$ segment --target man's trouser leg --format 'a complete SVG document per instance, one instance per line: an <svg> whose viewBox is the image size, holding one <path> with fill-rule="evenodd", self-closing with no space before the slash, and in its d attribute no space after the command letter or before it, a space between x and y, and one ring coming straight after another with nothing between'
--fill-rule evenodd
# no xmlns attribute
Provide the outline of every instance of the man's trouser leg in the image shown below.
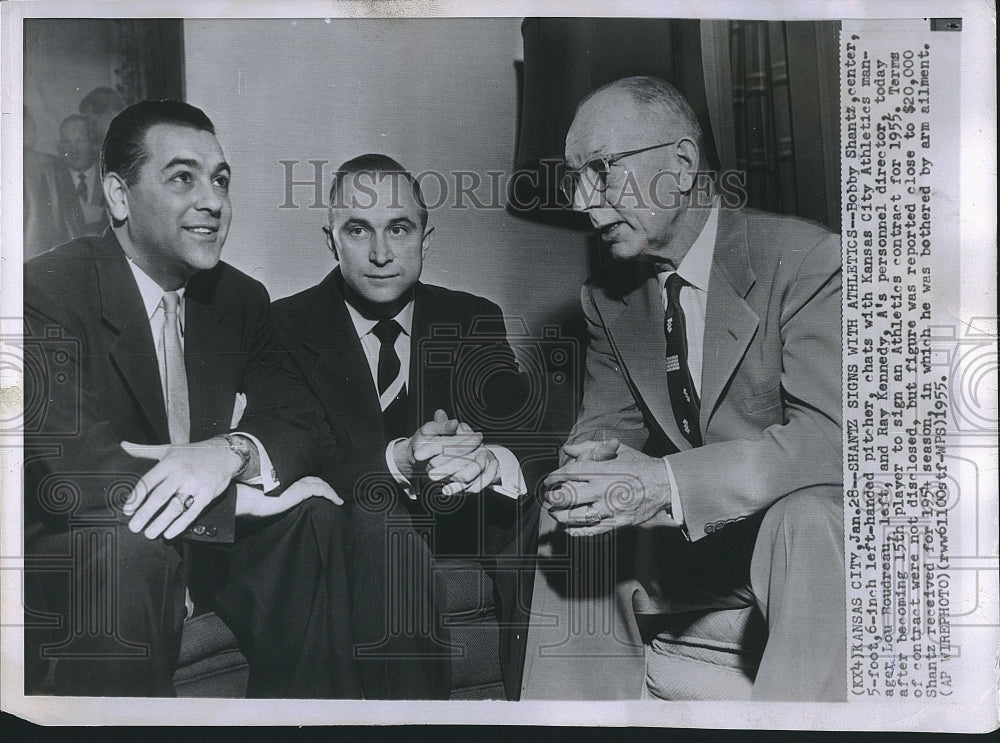
<svg viewBox="0 0 1000 743"><path fill-rule="evenodd" d="M77 528L67 532L44 534L30 544L28 552L33 561L67 561L68 570L38 571L29 568L28 585L38 589L28 596L28 608L61 616L61 627L56 630L27 630L27 645L33 657L55 659L55 694L81 696L175 696L172 678L179 654L185 607L181 558L176 548L161 539L149 540L141 534L132 534L125 524Z"/></svg>
<svg viewBox="0 0 1000 743"><path fill-rule="evenodd" d="M755 597L768 625L768 639L753 689L752 700L797 701L841 701L846 699L846 603L844 570L843 493L841 487L816 487L786 496L767 511L760 528L751 563L751 583Z"/></svg>
<svg viewBox="0 0 1000 743"><path fill-rule="evenodd" d="M308 499L280 516L239 526L232 551L229 583L215 596L219 612L238 637L250 664L247 695L253 697L301 698L360 698L361 690L356 665L352 655L352 629L348 575L351 560L347 518L341 507L319 497Z"/></svg>

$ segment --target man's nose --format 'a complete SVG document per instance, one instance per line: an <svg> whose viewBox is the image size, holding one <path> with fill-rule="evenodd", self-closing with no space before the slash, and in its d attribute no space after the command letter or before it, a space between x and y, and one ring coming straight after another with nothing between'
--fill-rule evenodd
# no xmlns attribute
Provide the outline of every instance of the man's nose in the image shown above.
<svg viewBox="0 0 1000 743"><path fill-rule="evenodd" d="M592 178L589 173L583 173L577 182L574 191L571 205L573 210L579 212L584 212L595 207L600 205L601 198L603 194L599 192L596 183Z"/></svg>
<svg viewBox="0 0 1000 743"><path fill-rule="evenodd" d="M373 238L371 244L369 258L373 264L381 266L390 263L394 257L392 250L383 234L376 234Z"/></svg>
<svg viewBox="0 0 1000 743"><path fill-rule="evenodd" d="M206 181L201 181L197 193L197 209L207 211L217 216L221 213L225 197L210 179Z"/></svg>

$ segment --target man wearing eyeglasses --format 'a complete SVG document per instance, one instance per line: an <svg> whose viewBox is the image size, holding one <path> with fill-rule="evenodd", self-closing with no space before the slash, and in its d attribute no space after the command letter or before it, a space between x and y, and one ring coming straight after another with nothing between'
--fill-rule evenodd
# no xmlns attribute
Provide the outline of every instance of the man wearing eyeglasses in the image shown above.
<svg viewBox="0 0 1000 743"><path fill-rule="evenodd" d="M672 86L653 77L621 79L595 91L581 103L567 135L564 192L575 211L586 213L615 261L590 279L581 294L590 337L583 401L559 468L548 476L540 539L541 571L536 581L531 616L547 619L530 626L522 698L638 699L717 698L830 701L846 697L846 646L841 457L840 239L819 226L789 217L724 206L704 167L701 129L689 105ZM747 647L755 626L767 627L759 667Z"/></svg>

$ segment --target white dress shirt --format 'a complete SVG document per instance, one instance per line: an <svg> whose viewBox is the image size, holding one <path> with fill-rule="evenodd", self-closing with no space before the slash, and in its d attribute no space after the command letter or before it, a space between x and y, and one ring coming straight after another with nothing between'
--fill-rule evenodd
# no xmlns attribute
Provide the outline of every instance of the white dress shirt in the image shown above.
<svg viewBox="0 0 1000 743"><path fill-rule="evenodd" d="M408 380L411 352L411 340L414 306L412 299L393 319L403 328L394 342L394 349L400 362L400 373L380 397L380 407L384 411L402 389L408 389ZM512 498L520 498L527 490L520 465L515 455L506 448L498 445L486 445L499 462L499 482L491 486L494 491ZM377 390L378 364L381 342L373 331L378 321L364 317L350 302L344 301L364 351L371 375ZM412 499L417 498L409 481L398 469L393 454L396 443L407 440L399 437L388 444L385 454L388 469L396 481L403 486L406 493Z"/></svg>
<svg viewBox="0 0 1000 743"><path fill-rule="evenodd" d="M156 350L156 355L160 376L160 385L166 406L166 388L164 383L166 366L165 351L162 346L162 334L165 315L162 305L163 289L137 266L132 260L128 260L128 264L136 281L145 309ZM260 475L237 484L237 488L249 486L261 486L265 494L280 485L277 479L277 474L261 442L253 436L244 432L235 432L251 441L257 449L260 463ZM181 342L183 347L184 339L184 314L185 304L184 295L185 289L182 287L175 292L179 295L179 321L181 325ZM240 405L235 399L233 405Z"/></svg>
<svg viewBox="0 0 1000 743"><path fill-rule="evenodd" d="M692 380L700 397L702 385L705 322L709 283L718 225L718 201L713 206L700 234L675 271L687 282L680 289L679 299L685 318L685 332L688 348L688 365ZM679 523L684 523L680 496L668 457L664 458L671 488L671 500L672 518ZM668 303L666 281L674 271L666 270L658 274L661 291L661 298L665 313Z"/></svg>

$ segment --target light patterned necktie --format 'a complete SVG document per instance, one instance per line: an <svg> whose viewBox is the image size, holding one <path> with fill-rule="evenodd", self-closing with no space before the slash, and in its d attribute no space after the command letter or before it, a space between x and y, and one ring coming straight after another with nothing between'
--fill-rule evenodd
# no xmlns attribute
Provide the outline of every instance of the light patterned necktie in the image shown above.
<svg viewBox="0 0 1000 743"><path fill-rule="evenodd" d="M165 359L165 379L168 425L171 444L185 444L190 442L190 420L187 382L183 349L181 343L180 320L178 311L180 299L177 292L171 291L163 294L162 304L165 315L162 332L162 343Z"/></svg>

